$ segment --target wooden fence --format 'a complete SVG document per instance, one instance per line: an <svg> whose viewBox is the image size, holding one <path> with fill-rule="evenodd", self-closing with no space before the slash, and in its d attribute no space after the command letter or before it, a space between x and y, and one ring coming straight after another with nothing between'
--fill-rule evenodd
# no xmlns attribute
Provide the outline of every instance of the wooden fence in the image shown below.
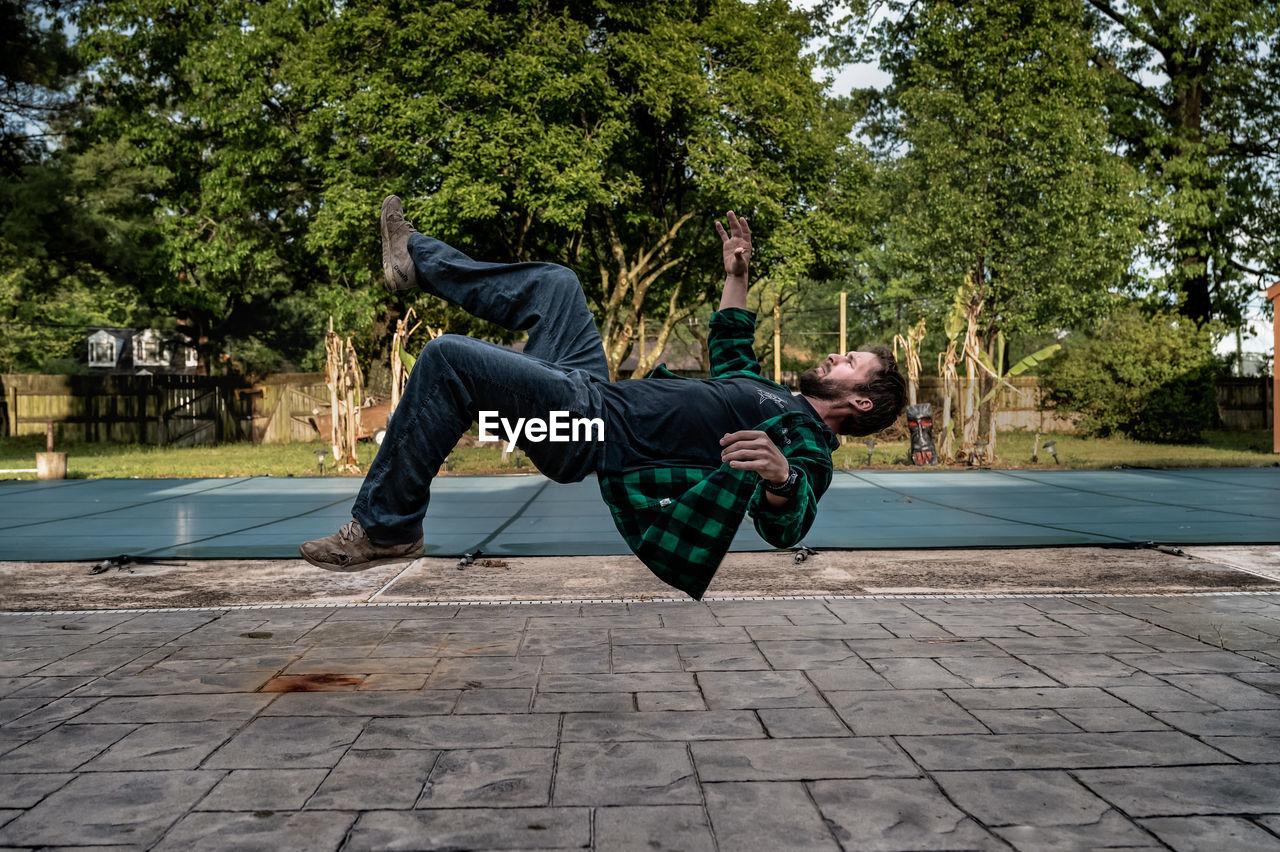
<svg viewBox="0 0 1280 852"><path fill-rule="evenodd" d="M1075 426L1071 417L1041 408L1046 392L1040 386L1037 377L1013 377L1009 382L1013 387L1002 387L997 400L996 426L1001 431L1075 432ZM933 376L923 376L920 381L918 401L930 403L933 407L934 424L940 423L943 410L942 383L940 378ZM951 413L953 422L959 422L959 398L952 396ZM960 387L963 393L966 379L961 378Z"/></svg>
<svg viewBox="0 0 1280 852"><path fill-rule="evenodd" d="M1215 382L1219 417L1222 429L1237 431L1272 428L1274 424L1273 394L1275 385L1270 377L1222 377ZM997 427L1002 431L1028 431L1072 433L1076 430L1073 420L1069 415L1041 408L1048 392L1041 387L1037 377L1015 377L1009 381L1013 388L1002 388L998 402ZM921 377L919 401L933 404L935 422L939 421L942 409L941 380L936 377ZM957 417L958 399L952 398L952 419Z"/></svg>
<svg viewBox="0 0 1280 852"><path fill-rule="evenodd" d="M0 375L3 404L0 410L0 433L10 436L44 434L49 423L54 423L56 441L112 442L180 446L244 440L259 443L308 442L319 436L307 420L318 407L328 405L328 394L323 374L282 374L251 386L236 378L178 375L118 376L10 375Z"/></svg>
<svg viewBox="0 0 1280 852"><path fill-rule="evenodd" d="M55 440L99 441L164 445L188 445L228 441L263 443L311 442L320 438L310 421L316 411L328 406L329 399L323 373L297 373L271 376L252 385L233 378L175 375L119 376L1 375L0 435L44 435L47 423L55 423ZM1273 428L1273 386L1271 378L1222 378L1216 386L1222 427L1233 430ZM999 429L1073 433L1075 427L1069 418L1040 408L1045 393L1034 376L1012 379L1013 389L1002 389L997 424ZM941 421L942 405L939 378L922 376L919 398L934 405L935 422ZM953 418L959 411L953 399Z"/></svg>
<svg viewBox="0 0 1280 852"><path fill-rule="evenodd" d="M285 443L314 441L321 437L309 421L319 409L328 407L331 403L324 373L291 373L270 376L251 386L238 391L242 399L249 400L247 435L256 443Z"/></svg>
<svg viewBox="0 0 1280 852"><path fill-rule="evenodd" d="M240 440L242 413L234 392L240 382L229 378L182 375L118 376L15 375L0 375L4 401L4 426L7 436L44 434L48 423L54 423L56 441L67 440L175 445L187 445Z"/></svg>
<svg viewBox="0 0 1280 852"><path fill-rule="evenodd" d="M1220 420L1224 429L1237 431L1274 428L1274 399L1275 385L1272 377L1224 377L1217 380L1216 387Z"/></svg>

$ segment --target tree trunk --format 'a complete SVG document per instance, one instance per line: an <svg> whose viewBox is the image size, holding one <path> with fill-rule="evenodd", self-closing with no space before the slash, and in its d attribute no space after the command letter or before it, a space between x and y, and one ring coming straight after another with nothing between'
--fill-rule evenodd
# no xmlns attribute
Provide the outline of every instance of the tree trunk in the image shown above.
<svg viewBox="0 0 1280 852"><path fill-rule="evenodd" d="M696 321L695 323L686 327L698 345L698 357L701 370L708 373L711 371L711 366L708 336L702 332Z"/></svg>
<svg viewBox="0 0 1280 852"><path fill-rule="evenodd" d="M1185 219L1175 225L1173 236L1178 280L1182 296L1179 306L1180 313L1202 325L1211 318L1213 285L1208 268L1208 259L1202 251L1207 232L1216 227L1219 210L1208 201L1214 196L1214 187L1201 168L1187 170L1185 165L1181 170L1190 175L1184 182L1174 184L1175 191L1195 193L1195 203L1210 205L1191 220ZM1166 147L1166 158L1174 160L1205 160L1198 165L1207 168L1208 154L1202 151L1204 91L1196 70L1189 67L1187 62L1176 61L1170 64L1169 73L1172 80L1191 78L1177 92L1172 103L1167 105L1166 120L1173 141Z"/></svg>
<svg viewBox="0 0 1280 852"><path fill-rule="evenodd" d="M679 259L669 260L665 259L682 227L693 218L694 213L686 213L666 228L652 244L642 247L632 258L627 255L620 232L611 212L606 209L603 213L609 260L602 258L599 265L602 289L606 295L600 318L602 337L611 380L617 379L619 369L632 346L648 291L663 275L679 263ZM677 311L681 287L677 286L669 302L667 314L663 319L654 350L644 359L648 363L637 365L637 375L642 374L660 358L662 349L674 326L695 310L697 305Z"/></svg>

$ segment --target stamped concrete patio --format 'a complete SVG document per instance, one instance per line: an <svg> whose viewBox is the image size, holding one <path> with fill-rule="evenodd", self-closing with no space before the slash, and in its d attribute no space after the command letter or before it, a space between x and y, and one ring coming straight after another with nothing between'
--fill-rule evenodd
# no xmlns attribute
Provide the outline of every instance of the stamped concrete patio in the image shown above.
<svg viewBox="0 0 1280 852"><path fill-rule="evenodd" d="M917 849L1280 849L1280 593L1252 592L1144 596L862 597L525 604L408 604L0 614L0 845L7 848L286 849L912 850Z"/></svg>

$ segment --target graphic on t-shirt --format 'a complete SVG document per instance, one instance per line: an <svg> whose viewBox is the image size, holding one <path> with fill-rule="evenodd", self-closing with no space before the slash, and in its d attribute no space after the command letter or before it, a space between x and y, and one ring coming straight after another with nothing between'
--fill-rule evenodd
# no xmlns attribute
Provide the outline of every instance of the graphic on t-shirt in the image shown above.
<svg viewBox="0 0 1280 852"><path fill-rule="evenodd" d="M766 403L771 403L775 405L780 409L785 410L789 408L788 404L782 397L777 394L764 389L758 389L757 392L759 404L764 407Z"/></svg>

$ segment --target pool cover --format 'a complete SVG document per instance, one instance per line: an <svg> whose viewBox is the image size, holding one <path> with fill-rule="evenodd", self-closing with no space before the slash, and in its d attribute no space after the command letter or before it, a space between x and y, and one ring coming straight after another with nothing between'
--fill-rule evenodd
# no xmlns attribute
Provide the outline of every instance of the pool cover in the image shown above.
<svg viewBox="0 0 1280 852"><path fill-rule="evenodd" d="M1280 467L1165 470L1048 471L838 471L804 544L816 548L863 549L1092 545L1154 542L1168 544L1248 544L1280 542ZM331 533L348 520L359 478L229 478L31 481L0 483L0 561L92 561L118 555L194 559L293 558L300 542ZM481 550L488 555L535 556L610 555L627 553L592 480L574 485L557 485L539 476L438 477L424 528L429 556L451 556ZM747 522L735 538L733 550L770 550Z"/></svg>

